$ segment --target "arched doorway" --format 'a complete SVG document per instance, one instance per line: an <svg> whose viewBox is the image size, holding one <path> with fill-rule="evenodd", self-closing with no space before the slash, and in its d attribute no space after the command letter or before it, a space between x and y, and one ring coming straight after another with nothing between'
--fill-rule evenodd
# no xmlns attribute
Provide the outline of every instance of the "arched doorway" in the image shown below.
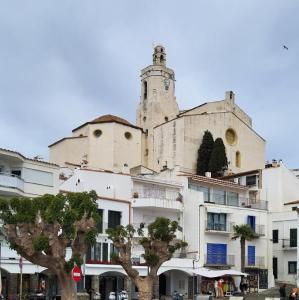
<svg viewBox="0 0 299 300"><path fill-rule="evenodd" d="M123 274L119 272L106 272L102 274L101 274L99 278L99 289L101 296L101 300L109 300L109 296L110 292L114 292L117 297L117 293L123 290L124 290L124 281L126 276Z"/></svg>
<svg viewBox="0 0 299 300"><path fill-rule="evenodd" d="M172 296L173 295L175 291L179 293L183 294L184 298L189 298L189 296L193 295L194 288L193 285L193 279L194 279L191 273L177 269L171 269L164 272L159 275L159 296L160 298Z"/></svg>

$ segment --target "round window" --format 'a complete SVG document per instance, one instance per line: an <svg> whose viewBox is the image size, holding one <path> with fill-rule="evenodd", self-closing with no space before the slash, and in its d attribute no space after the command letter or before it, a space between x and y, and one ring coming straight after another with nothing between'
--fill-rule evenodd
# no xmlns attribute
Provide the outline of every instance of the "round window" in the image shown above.
<svg viewBox="0 0 299 300"><path fill-rule="evenodd" d="M102 131L100 129L96 129L96 131L95 129L93 133L95 137L100 137L102 135Z"/></svg>
<svg viewBox="0 0 299 300"><path fill-rule="evenodd" d="M228 128L225 135L226 139L226 140L228 143L228 144L232 145L236 143L237 136L236 135L235 131L233 129L229 128L229 130Z"/></svg>
<svg viewBox="0 0 299 300"><path fill-rule="evenodd" d="M130 140L132 138L132 134L129 132L125 132L124 136L125 136L126 139Z"/></svg>

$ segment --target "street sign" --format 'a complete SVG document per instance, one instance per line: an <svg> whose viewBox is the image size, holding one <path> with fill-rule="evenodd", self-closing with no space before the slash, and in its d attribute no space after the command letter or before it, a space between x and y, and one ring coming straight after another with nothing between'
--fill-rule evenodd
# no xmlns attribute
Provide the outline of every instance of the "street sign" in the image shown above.
<svg viewBox="0 0 299 300"><path fill-rule="evenodd" d="M80 281L82 276L81 269L77 266L75 266L72 270L72 277L75 282L79 282Z"/></svg>

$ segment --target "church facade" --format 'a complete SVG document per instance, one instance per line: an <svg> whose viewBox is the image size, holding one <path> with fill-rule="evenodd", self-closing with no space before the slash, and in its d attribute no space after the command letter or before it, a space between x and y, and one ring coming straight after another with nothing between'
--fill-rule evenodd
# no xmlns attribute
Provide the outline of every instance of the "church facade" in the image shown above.
<svg viewBox="0 0 299 300"><path fill-rule="evenodd" d="M117 172L126 172L130 169L139 166L143 166L158 172L166 168L171 169L177 167L192 173L196 171L197 154L204 132L209 129L215 139L219 137L223 139L228 160L228 173L237 173L253 169L263 168L265 160L265 140L253 130L251 118L235 103L235 95L232 91L226 92L223 100L207 102L187 110L180 110L175 97L175 72L166 66L166 52L164 46L158 46L154 48L153 63L141 71L141 94L136 113L136 125L116 116L110 115L101 116L74 129L71 137L66 137L50 145L50 161L61 166L70 165L77 165L89 168L97 168Z"/></svg>

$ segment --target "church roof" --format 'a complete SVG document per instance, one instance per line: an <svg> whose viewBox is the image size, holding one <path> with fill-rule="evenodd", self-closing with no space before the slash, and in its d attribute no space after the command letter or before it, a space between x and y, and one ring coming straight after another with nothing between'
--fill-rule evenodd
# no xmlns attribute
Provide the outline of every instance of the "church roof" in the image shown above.
<svg viewBox="0 0 299 300"><path fill-rule="evenodd" d="M141 128L134 125L128 121L120 117L114 115L108 114L106 115L104 115L100 116L93 120L85 123L74 129L71 131L73 132L89 124L108 123L116 123L121 124L127 126L129 126L133 128L142 130Z"/></svg>

